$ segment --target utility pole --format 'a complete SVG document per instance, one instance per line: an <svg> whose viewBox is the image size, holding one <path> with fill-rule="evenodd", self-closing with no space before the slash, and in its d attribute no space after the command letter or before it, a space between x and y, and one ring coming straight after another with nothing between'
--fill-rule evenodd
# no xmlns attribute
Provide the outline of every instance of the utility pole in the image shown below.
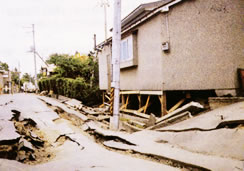
<svg viewBox="0 0 244 171"><path fill-rule="evenodd" d="M21 89L20 78L20 72L21 74L20 69L20 62L18 62L18 75L19 81L18 79L19 89L19 94Z"/></svg>
<svg viewBox="0 0 244 171"><path fill-rule="evenodd" d="M108 37L107 34L107 7L109 7L109 3L108 0L102 0L101 5L101 7L104 7L104 15L105 29L105 41L106 41Z"/></svg>
<svg viewBox="0 0 244 171"><path fill-rule="evenodd" d="M96 51L96 34L94 34L94 51Z"/></svg>
<svg viewBox="0 0 244 171"><path fill-rule="evenodd" d="M37 83L37 75L36 60L36 55L35 40L35 29L34 24L32 24L32 28L33 38L33 48L34 62L35 76L35 83L36 93L38 88Z"/></svg>
<svg viewBox="0 0 244 171"><path fill-rule="evenodd" d="M121 44L120 46L121 40L121 0L114 0L114 15L113 28L112 47L112 62L113 78L112 82L111 87L114 88L114 96L113 113L113 117L110 124L111 125L111 129L116 130L120 129L119 128L119 113L120 93L120 58Z"/></svg>

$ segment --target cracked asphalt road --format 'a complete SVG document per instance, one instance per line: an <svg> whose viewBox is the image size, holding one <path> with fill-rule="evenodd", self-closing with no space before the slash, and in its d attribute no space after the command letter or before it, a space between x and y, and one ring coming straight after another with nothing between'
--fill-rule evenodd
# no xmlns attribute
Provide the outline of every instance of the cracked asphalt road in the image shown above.
<svg viewBox="0 0 244 171"><path fill-rule="evenodd" d="M79 127L72 125L70 121L62 118L35 95L33 94L16 94L12 95L0 95L0 126L5 128L4 136L0 138L0 142L3 141L7 134L12 137L7 138L17 138L16 132L13 128L13 125L7 126L5 125L13 116L12 110L16 110L20 112L20 118L33 120L36 124L37 134L48 144L46 148L43 149L43 153L48 153L48 157L44 160L38 157L39 162L26 164L14 160L0 159L0 170L55 170L69 170L73 171L84 170L124 170L143 170L147 171L152 170L164 170L171 171L180 169L150 161L137 158L107 150L100 145L94 142L94 140L84 135ZM4 129L0 129L0 136L1 134Z"/></svg>

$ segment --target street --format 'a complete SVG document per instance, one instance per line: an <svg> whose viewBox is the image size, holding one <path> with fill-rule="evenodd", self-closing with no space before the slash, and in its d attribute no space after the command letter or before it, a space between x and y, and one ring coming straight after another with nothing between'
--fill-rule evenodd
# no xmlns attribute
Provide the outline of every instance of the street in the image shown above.
<svg viewBox="0 0 244 171"><path fill-rule="evenodd" d="M178 170L178 169L158 163L146 160L140 159L110 151L101 146L85 135L80 127L72 125L72 123L66 119L62 118L35 95L31 94L16 94L12 95L0 95L0 115L1 121L0 142L5 142L17 139L22 139L29 140L27 135L31 133L37 139L41 142L45 142L43 146L39 145L32 140L30 144L25 140L25 150L19 150L17 157L20 162L14 160L0 159L0 170L66 170L135 170ZM25 122L27 120L37 123L32 125L33 128L28 129L26 124L22 129L22 133L20 133L21 122ZM32 151L32 159L29 159L26 148ZM20 116L15 116L15 121L13 121L13 114L20 112ZM16 132L14 125L18 131Z"/></svg>
<svg viewBox="0 0 244 171"><path fill-rule="evenodd" d="M243 149L244 135L243 122L244 102L235 103L231 105L226 106L191 117L180 122L159 128L154 130L146 129L130 133L124 130L118 131L109 130L106 124L99 120L108 117L103 115L103 108L93 108L82 105L79 101L61 96L57 99L33 94L15 94L13 95L0 95L0 170L66 170L76 171L81 170L132 170L193 170L200 171L217 170L222 171L237 170L242 170L243 166L243 159L244 147Z"/></svg>

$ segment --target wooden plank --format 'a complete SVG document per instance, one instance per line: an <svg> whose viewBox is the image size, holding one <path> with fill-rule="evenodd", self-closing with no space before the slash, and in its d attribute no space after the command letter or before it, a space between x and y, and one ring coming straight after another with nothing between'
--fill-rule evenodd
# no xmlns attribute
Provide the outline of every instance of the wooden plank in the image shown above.
<svg viewBox="0 0 244 171"><path fill-rule="evenodd" d="M129 122L132 122L130 123L138 125L143 128L146 124L144 123L133 120L129 120Z"/></svg>
<svg viewBox="0 0 244 171"><path fill-rule="evenodd" d="M161 95L164 93L161 91L121 91L120 94L125 94L123 95L130 94L134 94L149 95Z"/></svg>
<svg viewBox="0 0 244 171"><path fill-rule="evenodd" d="M125 95L121 95L122 101L122 105L126 104L125 103Z"/></svg>
<svg viewBox="0 0 244 171"><path fill-rule="evenodd" d="M129 99L130 95L127 95L126 103L125 108L126 110L129 102Z"/></svg>
<svg viewBox="0 0 244 171"><path fill-rule="evenodd" d="M123 95L132 94L139 94L140 91L121 91L120 94L125 94Z"/></svg>
<svg viewBox="0 0 244 171"><path fill-rule="evenodd" d="M105 94L104 90L102 94L103 104L105 103Z"/></svg>
<svg viewBox="0 0 244 171"><path fill-rule="evenodd" d="M145 106L144 106L140 108L136 111L140 113L141 112L144 110Z"/></svg>
<svg viewBox="0 0 244 171"><path fill-rule="evenodd" d="M142 131L143 129L137 127L129 124L130 123L124 122L122 122L123 126L126 130L127 131L131 133L139 131Z"/></svg>
<svg viewBox="0 0 244 171"><path fill-rule="evenodd" d="M185 99L181 99L178 103L173 106L168 112L170 113L174 111L180 106L184 103Z"/></svg>
<svg viewBox="0 0 244 171"><path fill-rule="evenodd" d="M105 120L110 118L112 116L105 116L99 115L96 119L99 121Z"/></svg>
<svg viewBox="0 0 244 171"><path fill-rule="evenodd" d="M105 106L104 103L100 105L99 108L103 108Z"/></svg>
<svg viewBox="0 0 244 171"><path fill-rule="evenodd" d="M125 109L121 110L122 112L129 113L142 117L148 119L150 118L150 116L144 113L140 113L135 110Z"/></svg>
<svg viewBox="0 0 244 171"><path fill-rule="evenodd" d="M142 106L141 99L141 95L137 95L139 107L139 110Z"/></svg>
<svg viewBox="0 0 244 171"><path fill-rule="evenodd" d="M144 108L144 112L142 113L146 113L150 99L151 96L149 95L147 99L146 104Z"/></svg>
<svg viewBox="0 0 244 171"><path fill-rule="evenodd" d="M104 96L110 101L112 99L107 95Z"/></svg>
<svg viewBox="0 0 244 171"><path fill-rule="evenodd" d="M120 108L120 110L125 109L126 105L125 103L124 106L123 104Z"/></svg>
<svg viewBox="0 0 244 171"><path fill-rule="evenodd" d="M148 121L148 119L144 118L129 114L123 113L120 114L121 117L120 117L123 121L123 119L126 120L132 120L140 122L146 124Z"/></svg>
<svg viewBox="0 0 244 171"><path fill-rule="evenodd" d="M113 102L114 98L114 95L109 101L109 103Z"/></svg>
<svg viewBox="0 0 244 171"><path fill-rule="evenodd" d="M137 110L137 112L141 113L141 111L142 113L145 107L145 104L144 106ZM149 102L148 107L153 103Z"/></svg>
<svg viewBox="0 0 244 171"><path fill-rule="evenodd" d="M140 91L140 94L143 95L161 95L164 93L161 91Z"/></svg>

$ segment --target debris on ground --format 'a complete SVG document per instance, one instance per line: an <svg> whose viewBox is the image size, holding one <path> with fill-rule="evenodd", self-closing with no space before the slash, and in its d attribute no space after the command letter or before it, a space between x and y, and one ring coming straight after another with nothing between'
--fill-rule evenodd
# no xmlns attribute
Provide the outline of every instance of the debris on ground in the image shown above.
<svg viewBox="0 0 244 171"><path fill-rule="evenodd" d="M40 96L47 96L48 95L48 91L42 91L40 94Z"/></svg>
<svg viewBox="0 0 244 171"><path fill-rule="evenodd" d="M0 156L4 156L8 151L10 155L5 157L13 160L32 165L43 163L52 160L56 155L63 156L67 151L66 147L71 147L75 153L75 149L85 153L87 150L84 139L83 134L93 139L99 144L107 149L125 154L144 158L159 162L178 169L193 170L239 170L243 168L244 140L244 102L237 103L209 111L202 112L203 106L196 102L191 102L179 108L160 118L156 117L153 113L149 115L127 110L121 113L120 121L121 125L121 130L117 132L109 130L109 124L111 117L106 108L94 108L83 105L80 101L64 98L60 101L55 99L42 96L38 96L53 113L46 111L41 112L42 118L35 115L28 117L20 110L16 109L12 109L11 116L6 117L9 121L5 122L16 133L11 136L4 136L10 139L7 141L0 141L0 148L5 150L0 151ZM4 135L4 125L2 125L0 119L0 135ZM54 149L63 151L59 154ZM49 130L43 132L39 129ZM49 133L51 129L53 133ZM8 143L1 145L4 142Z"/></svg>

